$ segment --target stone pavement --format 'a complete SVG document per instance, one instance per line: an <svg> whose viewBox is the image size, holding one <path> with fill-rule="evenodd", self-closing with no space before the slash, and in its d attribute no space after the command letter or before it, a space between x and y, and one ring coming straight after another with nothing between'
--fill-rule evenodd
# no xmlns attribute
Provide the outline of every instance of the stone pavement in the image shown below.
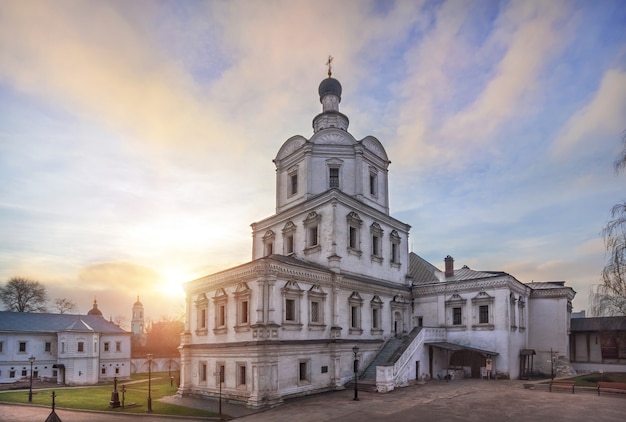
<svg viewBox="0 0 626 422"><path fill-rule="evenodd" d="M424 385L417 385L399 389L387 394L359 392L360 401L353 401L353 390L347 390L322 394L290 400L280 406L256 413L242 406L223 402L223 412L236 417L237 422L292 422L325 421L348 422L389 421L399 422L408 421L501 421L522 422L550 420L620 422L626 421L626 395L610 394L598 396L595 390L577 390L574 395L564 390L550 393L545 385L530 389L524 389L525 381L464 379L451 381L433 381ZM56 409L63 422L95 421L110 422L186 420L191 421L210 419L161 417L154 415L128 415L69 411ZM44 421L51 409L0 404L0 421L21 422ZM217 400L172 397L166 400L171 403L217 411Z"/></svg>

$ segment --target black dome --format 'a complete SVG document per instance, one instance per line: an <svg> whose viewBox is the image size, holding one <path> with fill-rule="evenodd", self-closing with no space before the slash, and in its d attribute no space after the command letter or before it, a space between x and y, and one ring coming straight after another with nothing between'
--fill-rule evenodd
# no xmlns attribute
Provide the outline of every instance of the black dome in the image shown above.
<svg viewBox="0 0 626 422"><path fill-rule="evenodd" d="M325 79L320 83L318 91L320 96L320 101L325 96L330 94L335 95L341 100L342 86L338 80L331 77Z"/></svg>

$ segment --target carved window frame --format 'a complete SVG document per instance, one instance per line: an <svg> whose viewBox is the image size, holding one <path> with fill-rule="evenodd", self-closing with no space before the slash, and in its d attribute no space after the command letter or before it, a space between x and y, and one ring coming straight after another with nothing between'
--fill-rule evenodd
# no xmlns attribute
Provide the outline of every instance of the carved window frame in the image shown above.
<svg viewBox="0 0 626 422"><path fill-rule="evenodd" d="M297 282L289 280L281 290L283 307L282 314L282 328L285 330L301 330L303 325L301 321L301 300L303 292ZM294 305L293 314L294 312L293 319L287 319L287 305L289 300L292 300Z"/></svg>
<svg viewBox="0 0 626 422"><path fill-rule="evenodd" d="M361 229L363 222L360 217L356 212L352 211L346 216L348 229L347 236L347 247L348 253L359 257L362 255L361 246Z"/></svg>
<svg viewBox="0 0 626 422"><path fill-rule="evenodd" d="M348 315L349 321L349 334L355 334L359 335L363 333L362 324L362 310L363 300L358 292L354 291L348 299L349 311Z"/></svg>
<svg viewBox="0 0 626 422"><path fill-rule="evenodd" d="M215 335L227 333L228 327L227 329L228 320L228 296L224 289L220 287L215 293L213 298L215 314L214 317L214 327L213 331Z"/></svg>
<svg viewBox="0 0 626 422"><path fill-rule="evenodd" d="M382 240L384 232L381 227L376 221L370 227L370 236L371 258L372 262L382 263L383 259Z"/></svg>
<svg viewBox="0 0 626 422"><path fill-rule="evenodd" d="M294 166L289 168L287 174L287 197L289 198L297 195L299 190L299 177L298 166Z"/></svg>
<svg viewBox="0 0 626 422"><path fill-rule="evenodd" d="M305 247L304 251L306 255L314 252L318 252L321 250L320 239L320 231L321 215L314 211L311 211L303 222L305 229Z"/></svg>
<svg viewBox="0 0 626 422"><path fill-rule="evenodd" d="M382 314L383 302L378 295L374 295L370 302L371 316L372 321L371 324L371 335L378 335L383 334L382 323Z"/></svg>
<svg viewBox="0 0 626 422"><path fill-rule="evenodd" d="M462 298L460 295L455 293L445 302L447 326L448 330L453 331L463 331L467 329L466 313L466 309L467 299ZM454 308L461 308L461 324L454 324Z"/></svg>
<svg viewBox="0 0 626 422"><path fill-rule="evenodd" d="M327 294L319 285L313 285L307 292L307 296L309 308L308 315L308 326L310 331L323 330L326 328L325 317L325 306ZM318 321L314 321L313 314L313 303L317 303L318 313Z"/></svg>
<svg viewBox="0 0 626 422"><path fill-rule="evenodd" d="M251 315L250 311L251 307L251 290L245 282L240 282L237 286L233 295L236 303L236 324L234 328L236 332L246 332L250 330L251 321Z"/></svg>
<svg viewBox="0 0 626 422"><path fill-rule="evenodd" d="M493 306L495 301L494 297L490 295L484 291L480 291L472 300L473 314L473 319L472 330L494 330L495 326L494 321L494 313ZM488 314L488 322L480 322L480 310L481 306L486 306Z"/></svg>
<svg viewBox="0 0 626 422"><path fill-rule="evenodd" d="M295 235L297 228L295 224L291 221L288 221L285 225L282 230L283 242L283 254L287 256L295 254Z"/></svg>
<svg viewBox="0 0 626 422"><path fill-rule="evenodd" d="M392 267L399 268L401 267L400 252L400 248L401 238L396 230L392 230L389 236L390 240L390 263Z"/></svg>
<svg viewBox="0 0 626 422"><path fill-rule="evenodd" d="M196 328L195 333L199 336L206 336L208 333L208 299L205 293L201 293L197 298L195 302L196 322Z"/></svg>
<svg viewBox="0 0 626 422"><path fill-rule="evenodd" d="M262 238L263 244L263 256L268 256L274 254L275 234L272 230L268 230L264 235Z"/></svg>
<svg viewBox="0 0 626 422"><path fill-rule="evenodd" d="M378 187L379 180L378 173L379 173L377 168L373 166L369 166L369 188L368 192L370 196L374 198L378 198L379 190L379 185Z"/></svg>

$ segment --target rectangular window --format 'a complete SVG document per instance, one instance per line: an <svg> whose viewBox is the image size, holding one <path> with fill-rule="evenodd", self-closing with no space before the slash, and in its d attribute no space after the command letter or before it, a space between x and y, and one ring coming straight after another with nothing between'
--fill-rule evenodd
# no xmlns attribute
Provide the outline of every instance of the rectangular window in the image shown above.
<svg viewBox="0 0 626 422"><path fill-rule="evenodd" d="M377 195L377 175L371 173L370 176L370 195L375 196Z"/></svg>
<svg viewBox="0 0 626 422"><path fill-rule="evenodd" d="M207 367L206 363L202 363L200 366L200 381L202 382L206 382L207 380Z"/></svg>
<svg viewBox="0 0 626 422"><path fill-rule="evenodd" d="M377 256L379 256L380 251L379 250L379 237L375 235L373 235L372 238L372 255Z"/></svg>
<svg viewBox="0 0 626 422"><path fill-rule="evenodd" d="M290 194L293 195L297 194L298 190L298 177L297 173L290 175Z"/></svg>
<svg viewBox="0 0 626 422"><path fill-rule="evenodd" d="M45 345L45 352L51 352L51 342L46 342Z"/></svg>
<svg viewBox="0 0 626 422"><path fill-rule="evenodd" d="M0 341L0 353L4 352L3 351L3 342Z"/></svg>
<svg viewBox="0 0 626 422"><path fill-rule="evenodd" d="M308 228L308 235L309 233L308 240L308 246L310 247L318 245L318 227L319 226L315 225Z"/></svg>
<svg viewBox="0 0 626 422"><path fill-rule="evenodd" d="M122 342L118 341L116 343L116 352L121 352L121 343Z"/></svg>
<svg viewBox="0 0 626 422"><path fill-rule="evenodd" d="M240 365L238 369L239 369L239 374L238 385L246 385L246 366L244 365Z"/></svg>
<svg viewBox="0 0 626 422"><path fill-rule="evenodd" d="M379 321L378 323L379 315L379 310L378 308L374 308L373 310L372 308L372 328L377 329L379 328Z"/></svg>
<svg viewBox="0 0 626 422"><path fill-rule="evenodd" d="M39 373L38 370L34 370L32 374L32 377L35 378L39 377Z"/></svg>
<svg viewBox="0 0 626 422"><path fill-rule="evenodd" d="M225 305L219 305L218 312L219 312L218 317L218 326L221 327L225 326L226 325L225 320Z"/></svg>
<svg viewBox="0 0 626 422"><path fill-rule="evenodd" d="M104 345L104 350L105 352L109 352L110 348L110 344L109 342L105 342Z"/></svg>
<svg viewBox="0 0 626 422"><path fill-rule="evenodd" d="M320 312L319 314L320 303L318 302L313 301L312 303L311 301L311 322L316 323L322 322L320 320Z"/></svg>
<svg viewBox="0 0 626 422"><path fill-rule="evenodd" d="M101 368L101 373L102 375L106 375L106 368L104 367Z"/></svg>
<svg viewBox="0 0 626 422"><path fill-rule="evenodd" d="M396 243L392 243L391 246L391 261L392 263L396 263L397 261L397 245Z"/></svg>
<svg viewBox="0 0 626 422"><path fill-rule="evenodd" d="M26 342L19 342L19 352L26 352Z"/></svg>
<svg viewBox="0 0 626 422"><path fill-rule="evenodd" d="M115 369L115 374L119 374L120 373L120 369L121 368L117 367Z"/></svg>
<svg viewBox="0 0 626 422"><path fill-rule="evenodd" d="M452 309L453 313L453 325L462 325L462 319L461 312L462 308L460 307L456 307Z"/></svg>
<svg viewBox="0 0 626 422"><path fill-rule="evenodd" d="M28 374L26 369L23 369L21 373L22 378L23 377L26 377Z"/></svg>
<svg viewBox="0 0 626 422"><path fill-rule="evenodd" d="M357 238L357 228L350 226L349 229L349 247L353 249L358 249Z"/></svg>
<svg viewBox="0 0 626 422"><path fill-rule="evenodd" d="M9 374L9 378L15 378L15 372L14 370L10 370Z"/></svg>
<svg viewBox="0 0 626 422"><path fill-rule="evenodd" d="M248 301L241 301L240 305L240 309L241 315L240 324L247 324L248 322Z"/></svg>
<svg viewBox="0 0 626 422"><path fill-rule="evenodd" d="M63 341L61 344L62 348L61 346L61 353L65 353L65 344Z"/></svg>
<svg viewBox="0 0 626 422"><path fill-rule="evenodd" d="M329 171L329 187L332 188L339 188L339 168L330 168Z"/></svg>
<svg viewBox="0 0 626 422"><path fill-rule="evenodd" d="M286 253L289 254L293 253L294 251L294 240L293 235L288 235L286 238Z"/></svg>
<svg viewBox="0 0 626 422"><path fill-rule="evenodd" d="M84 342L78 342L77 347L77 351L80 352L84 352Z"/></svg>
<svg viewBox="0 0 626 422"><path fill-rule="evenodd" d="M300 362L299 365L299 380L302 381L307 381L308 379L307 366L307 362Z"/></svg>
<svg viewBox="0 0 626 422"><path fill-rule="evenodd" d="M479 308L479 323L482 324L488 324L489 322L489 306L487 305L480 305Z"/></svg>
<svg viewBox="0 0 626 422"><path fill-rule="evenodd" d="M322 366L321 369L321 373L328 373L328 366Z"/></svg>
<svg viewBox="0 0 626 422"><path fill-rule="evenodd" d="M351 327L354 328L359 328L358 318L358 314L359 310L358 306L351 306Z"/></svg>
<svg viewBox="0 0 626 422"><path fill-rule="evenodd" d="M206 309L204 308L202 309L201 310L201 328L206 328L206 317L207 317L206 313Z"/></svg>
<svg viewBox="0 0 626 422"><path fill-rule="evenodd" d="M293 299L285 299L285 320L288 321L295 321L295 300Z"/></svg>

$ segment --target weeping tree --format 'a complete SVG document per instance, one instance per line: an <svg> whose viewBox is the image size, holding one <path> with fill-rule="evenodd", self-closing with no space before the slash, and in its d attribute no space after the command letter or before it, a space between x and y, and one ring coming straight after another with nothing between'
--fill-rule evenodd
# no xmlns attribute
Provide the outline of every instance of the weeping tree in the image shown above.
<svg viewBox="0 0 626 422"><path fill-rule="evenodd" d="M619 315L626 316L626 201L614 205L611 211L611 219L604 228L602 232L607 253L607 260L601 274L602 278L602 284L595 286L590 296L591 300L591 313L595 316L615 316ZM619 157L614 164L616 174L626 170L626 131L622 135L623 146Z"/></svg>

